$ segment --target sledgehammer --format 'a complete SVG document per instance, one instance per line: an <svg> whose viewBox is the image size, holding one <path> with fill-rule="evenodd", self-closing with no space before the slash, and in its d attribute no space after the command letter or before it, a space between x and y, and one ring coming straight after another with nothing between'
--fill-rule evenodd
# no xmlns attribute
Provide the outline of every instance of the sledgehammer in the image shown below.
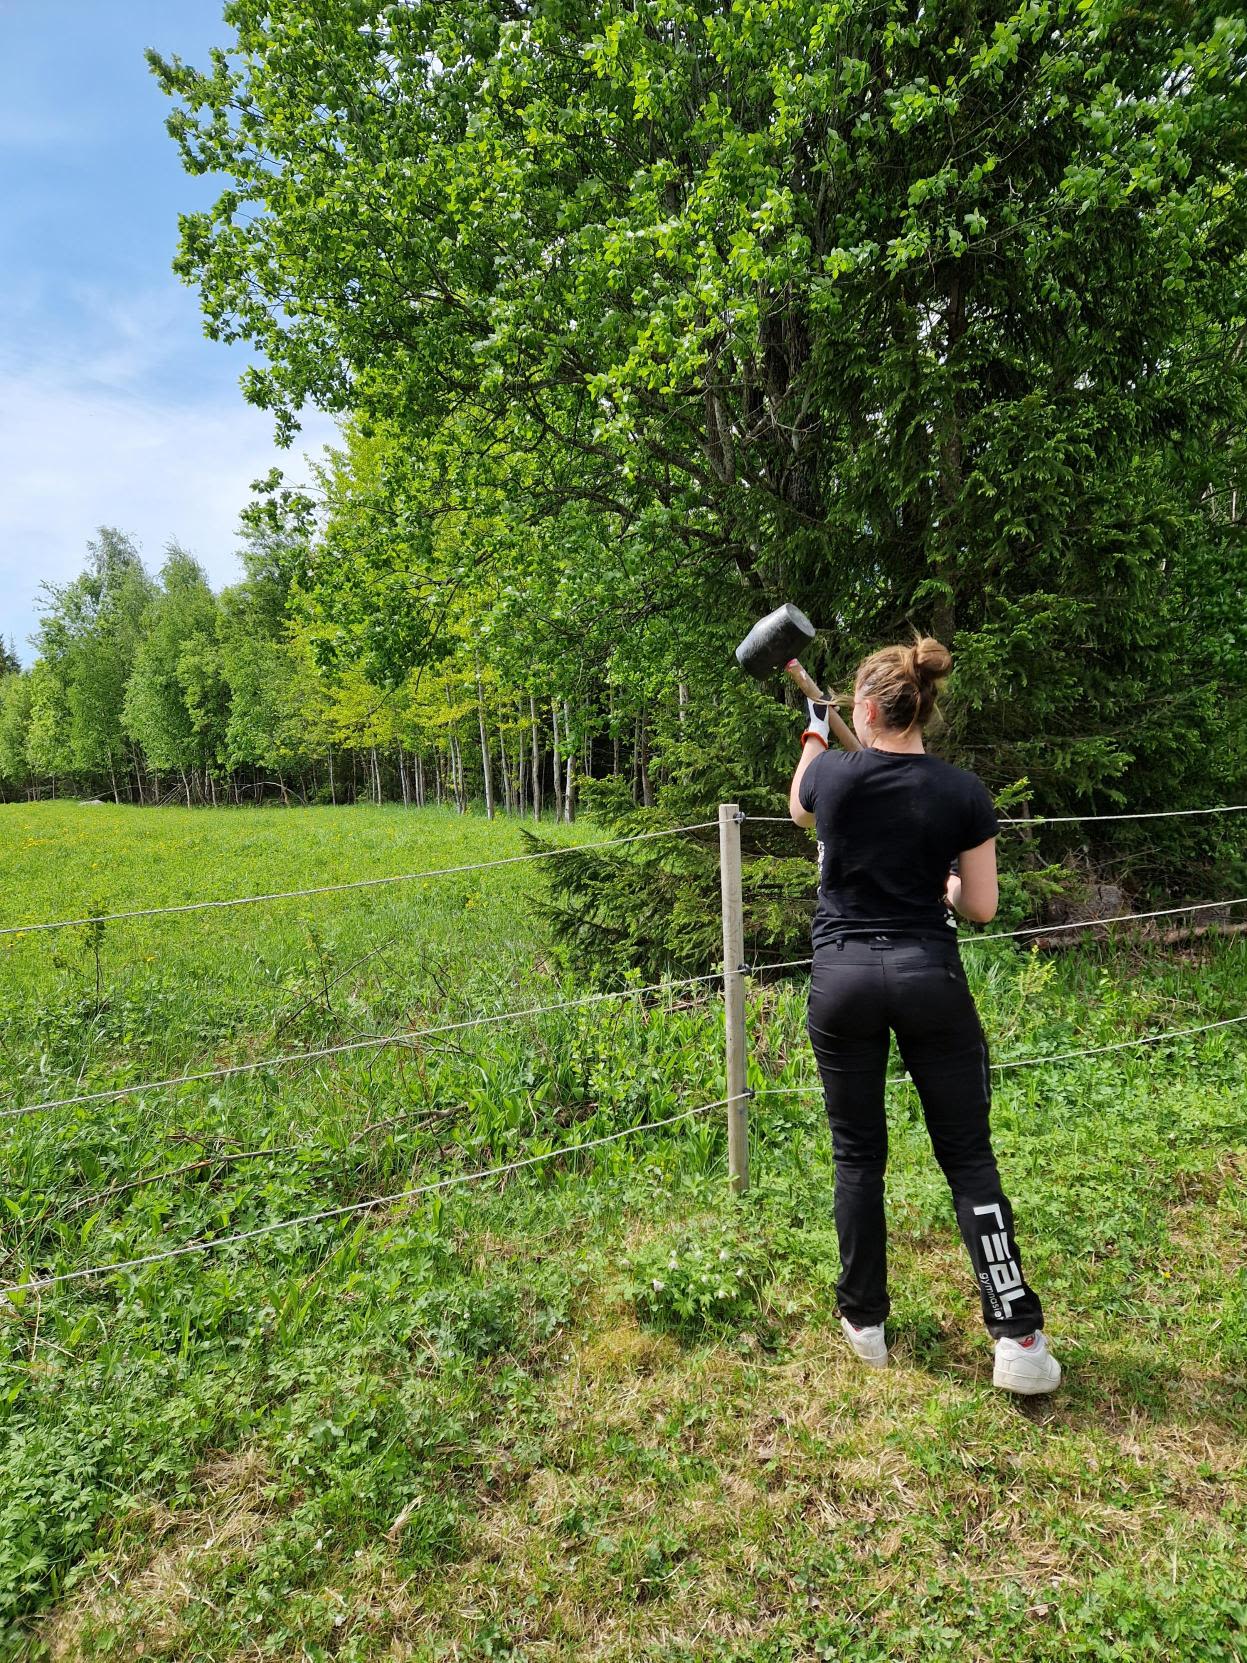
<svg viewBox="0 0 1247 1663"><path fill-rule="evenodd" d="M859 741L799 662L797 656L811 644L816 633L808 618L794 605L787 603L759 620L735 650L736 659L750 675L760 680L782 667L806 697L815 702L828 704L828 726L846 751L861 749Z"/></svg>

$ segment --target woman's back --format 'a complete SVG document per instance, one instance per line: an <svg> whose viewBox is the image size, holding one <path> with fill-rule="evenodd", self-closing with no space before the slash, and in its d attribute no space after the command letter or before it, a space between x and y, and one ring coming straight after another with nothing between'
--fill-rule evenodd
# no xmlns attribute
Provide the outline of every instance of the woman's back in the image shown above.
<svg viewBox="0 0 1247 1663"><path fill-rule="evenodd" d="M976 775L923 752L864 749L855 752L825 751L806 770L799 787L801 805L813 815L819 847L820 888L812 938L816 948L837 934L872 930L944 931L950 924L943 897L950 862L963 851L977 846L997 835L998 823L989 793Z"/></svg>

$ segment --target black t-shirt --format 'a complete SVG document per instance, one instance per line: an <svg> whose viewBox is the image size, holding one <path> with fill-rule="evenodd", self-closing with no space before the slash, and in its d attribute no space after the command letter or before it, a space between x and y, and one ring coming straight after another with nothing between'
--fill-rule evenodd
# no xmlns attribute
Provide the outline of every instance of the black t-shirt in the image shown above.
<svg viewBox="0 0 1247 1663"><path fill-rule="evenodd" d="M946 932L956 927L942 899L951 860L998 834L998 823L991 797L976 775L928 754L887 752L867 748L853 753L829 749L807 768L798 791L801 806L815 815L820 877L818 904L813 924L813 942L816 949L837 935L879 929Z"/></svg>

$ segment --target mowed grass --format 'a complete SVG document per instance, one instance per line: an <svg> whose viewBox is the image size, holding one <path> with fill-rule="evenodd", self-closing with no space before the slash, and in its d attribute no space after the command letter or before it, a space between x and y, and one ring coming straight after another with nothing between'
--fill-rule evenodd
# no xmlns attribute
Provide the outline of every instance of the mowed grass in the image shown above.
<svg viewBox="0 0 1247 1663"><path fill-rule="evenodd" d="M947 1198L907 1082L891 1088L892 1364L883 1374L859 1369L838 1335L829 1142L817 1095L760 1093L813 1079L798 981L751 992L752 1189L727 1193L722 1111L389 1207L0 1304L0 1649L21 1657L703 1659L1228 1657L1247 1656L1247 1201L1247 1026L998 1076L994 1125L1024 1251L1067 1379L1056 1398L1026 1404L999 1395ZM720 1097L722 1024L713 990L696 987L442 1034L362 1053L4 1121L3 1282L141 1256L605 1136ZM573 997L534 919L535 867L519 865L345 895L0 940L0 1061L8 1106ZM63 804L0 809L4 923L431 868L522 851L513 825L401 810L141 812ZM1094 942L1050 960L992 943L965 952L997 1061L1105 1045L1247 1012L1247 962L1241 942L1206 939L1177 950Z"/></svg>

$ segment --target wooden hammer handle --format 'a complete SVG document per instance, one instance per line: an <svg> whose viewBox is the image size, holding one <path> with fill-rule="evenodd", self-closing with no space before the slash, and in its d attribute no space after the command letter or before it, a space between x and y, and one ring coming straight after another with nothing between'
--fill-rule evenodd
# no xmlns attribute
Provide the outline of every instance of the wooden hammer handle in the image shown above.
<svg viewBox="0 0 1247 1663"><path fill-rule="evenodd" d="M786 672L805 696L813 702L828 704L827 716L829 727L845 750L854 751L862 748L856 736L844 722L836 710L800 663L794 659L785 666Z"/></svg>

